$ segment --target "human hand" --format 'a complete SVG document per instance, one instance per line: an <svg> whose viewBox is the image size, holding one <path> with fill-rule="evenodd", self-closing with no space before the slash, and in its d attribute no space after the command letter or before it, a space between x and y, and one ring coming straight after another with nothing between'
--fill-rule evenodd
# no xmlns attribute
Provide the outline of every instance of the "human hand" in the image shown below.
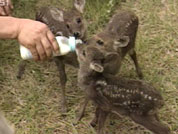
<svg viewBox="0 0 178 134"><path fill-rule="evenodd" d="M13 7L11 0L0 0L0 16L7 16L11 15L11 14Z"/></svg>
<svg viewBox="0 0 178 134"><path fill-rule="evenodd" d="M34 60L45 60L45 59L50 57L51 56L53 51L57 52L59 51L59 47L56 40L54 36L47 26L47 25L44 24L40 22L32 20L26 19L18 19L19 23L18 24L17 36L16 36L20 44L24 46L30 50L33 56Z"/></svg>

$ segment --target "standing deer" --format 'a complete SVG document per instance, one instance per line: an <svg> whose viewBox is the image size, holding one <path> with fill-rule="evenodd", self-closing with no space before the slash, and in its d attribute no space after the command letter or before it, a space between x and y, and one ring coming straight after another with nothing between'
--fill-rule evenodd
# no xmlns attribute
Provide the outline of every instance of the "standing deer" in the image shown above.
<svg viewBox="0 0 178 134"><path fill-rule="evenodd" d="M83 40L85 39L86 35L86 28L85 21L82 15L83 15L85 4L85 0L74 0L73 4L73 8L71 10L67 10L67 11L57 8L53 7L44 7L39 10L36 15L36 20L44 23L48 25L48 26L55 36L67 36L65 37L71 36L75 36L75 38L79 38ZM71 65L75 67L78 67L78 63L75 51L70 53L64 56L60 56L54 57L54 60L58 68L61 86L62 92L62 104L61 102L62 108L62 112L66 112L67 110L67 104L66 99L65 90L67 79L67 77L65 69L65 65L66 63ZM18 77L20 79L25 69L25 61L22 61L19 66L19 70L17 75L17 79Z"/></svg>
<svg viewBox="0 0 178 134"><path fill-rule="evenodd" d="M135 48L135 44L136 36L138 28L139 21L137 16L132 12L127 10L120 10L113 16L103 31L93 36L88 42L89 45L98 45L108 51L113 51L117 52L120 56L120 59L117 59L122 61L127 53L129 54L131 58L134 62L138 76L140 77L138 78L143 78L143 75L140 68L138 64ZM109 69L110 73L112 73L114 74L118 72L120 68L119 66L117 69Z"/></svg>
<svg viewBox="0 0 178 134"><path fill-rule="evenodd" d="M134 62L136 69L139 78L143 78L143 75L139 66L137 59L135 48L135 42L138 26L139 23L138 18L133 12L126 10L119 10L111 19L102 32L98 33L92 37L86 43L90 46L95 46L99 47L100 50L104 50L108 52L115 52L119 55L114 55L114 59L118 59L116 60L112 60L112 56L106 59L104 64L105 68L104 73L114 74L118 73L121 66L123 60L127 53L129 54L131 58ZM81 119L83 115L88 102L86 98L82 107L76 120L77 123L80 119Z"/></svg>
<svg viewBox="0 0 178 134"><path fill-rule="evenodd" d="M100 48L92 46L87 46L81 45L77 47L77 52L79 63L80 69L79 67L78 78L79 87L85 90L86 95L89 99L93 101L97 108L95 113L96 118L92 121L92 125L98 124L98 130L97 134L105 134L104 129L104 125L107 117L109 113L113 113L117 115L124 115L129 117L135 122L143 126L156 134L170 134L170 130L167 126L160 122L157 111L164 105L164 101L159 91L155 89L152 85L147 83L140 80L135 80L127 79L115 76L111 74L103 72L105 69L104 62L107 55L107 52L100 51Z"/></svg>

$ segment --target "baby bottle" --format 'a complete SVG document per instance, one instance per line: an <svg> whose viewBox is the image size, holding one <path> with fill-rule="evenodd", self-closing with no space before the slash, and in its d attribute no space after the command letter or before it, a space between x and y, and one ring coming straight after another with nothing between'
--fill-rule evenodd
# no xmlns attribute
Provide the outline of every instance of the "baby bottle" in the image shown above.
<svg viewBox="0 0 178 134"><path fill-rule="evenodd" d="M59 46L60 50L59 49L59 54L57 54L53 53L53 56L56 56L65 55L70 52L75 51L76 46L78 43L82 43L82 40L78 39L75 39L75 37L72 37L72 36L68 38L63 36L58 36L57 35L56 40ZM33 59L33 57L30 51L30 50L25 47L21 45L20 46L20 50L21 58L25 60L32 59Z"/></svg>

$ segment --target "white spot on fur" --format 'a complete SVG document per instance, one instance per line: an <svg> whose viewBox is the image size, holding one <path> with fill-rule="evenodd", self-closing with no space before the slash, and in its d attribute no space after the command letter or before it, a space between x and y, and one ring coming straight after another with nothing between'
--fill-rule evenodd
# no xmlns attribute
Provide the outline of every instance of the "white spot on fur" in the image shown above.
<svg viewBox="0 0 178 134"><path fill-rule="evenodd" d="M130 101L126 102L130 105L131 102Z"/></svg>
<svg viewBox="0 0 178 134"><path fill-rule="evenodd" d="M144 97L146 100L148 97L147 93Z"/></svg>
<svg viewBox="0 0 178 134"><path fill-rule="evenodd" d="M127 104L126 100L123 104L123 105L127 105Z"/></svg>
<svg viewBox="0 0 178 134"><path fill-rule="evenodd" d="M147 98L150 100L152 100L152 97L150 96Z"/></svg>
<svg viewBox="0 0 178 134"><path fill-rule="evenodd" d="M159 99L155 98L154 97L154 101L157 101Z"/></svg>
<svg viewBox="0 0 178 134"><path fill-rule="evenodd" d="M97 81L96 85L97 84L105 86L108 84L104 81L102 80L101 80Z"/></svg>
<svg viewBox="0 0 178 134"><path fill-rule="evenodd" d="M127 29L130 25L128 22L126 25L126 27Z"/></svg>

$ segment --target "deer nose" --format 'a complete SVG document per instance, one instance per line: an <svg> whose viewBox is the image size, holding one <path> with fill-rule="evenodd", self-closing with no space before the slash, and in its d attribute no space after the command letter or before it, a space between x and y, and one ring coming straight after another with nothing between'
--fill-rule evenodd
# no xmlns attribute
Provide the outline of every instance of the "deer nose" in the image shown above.
<svg viewBox="0 0 178 134"><path fill-rule="evenodd" d="M80 34L79 32L74 32L74 34L73 34L75 38L77 38L81 35Z"/></svg>

